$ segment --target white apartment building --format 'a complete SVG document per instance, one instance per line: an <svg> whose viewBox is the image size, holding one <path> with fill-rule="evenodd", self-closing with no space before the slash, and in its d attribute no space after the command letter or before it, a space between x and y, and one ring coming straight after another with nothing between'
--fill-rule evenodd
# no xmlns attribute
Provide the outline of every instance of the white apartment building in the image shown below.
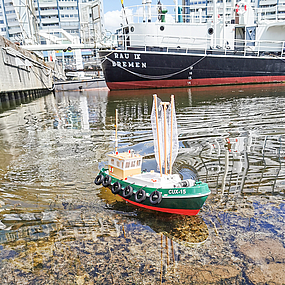
<svg viewBox="0 0 285 285"><path fill-rule="evenodd" d="M0 35L5 37L14 42L19 42L20 44L39 43L45 44L46 42L44 38L39 39L39 31L43 31L47 33L52 33L57 30L62 29L64 30L72 36L79 37L80 42L87 42L91 40L94 42L97 33L102 31L103 6L102 0L24 0L0 0ZM99 26L95 23L99 18L100 22ZM58 32L54 32L55 36L59 36Z"/></svg>
<svg viewBox="0 0 285 285"><path fill-rule="evenodd" d="M24 2L20 0L0 0L0 35L1 35L14 42L17 42L21 44L33 44L37 43L38 32L37 19L35 15L32 3L32 0L27 0Z"/></svg>
<svg viewBox="0 0 285 285"><path fill-rule="evenodd" d="M99 13L99 18L103 16L103 7L102 0L33 0L36 13L38 20L39 30L49 33L52 33L57 30L62 29L64 30L72 36L79 37L81 43L93 41L95 40L95 35L98 31L94 23L95 19ZM58 36L58 32L53 33ZM41 40L43 44L45 42Z"/></svg>
<svg viewBox="0 0 285 285"><path fill-rule="evenodd" d="M47 32L51 32L55 29L65 29L68 33L79 36L80 32L79 0L67 0L69 1L61 0L34 0L34 5L36 13L38 20L39 29Z"/></svg>

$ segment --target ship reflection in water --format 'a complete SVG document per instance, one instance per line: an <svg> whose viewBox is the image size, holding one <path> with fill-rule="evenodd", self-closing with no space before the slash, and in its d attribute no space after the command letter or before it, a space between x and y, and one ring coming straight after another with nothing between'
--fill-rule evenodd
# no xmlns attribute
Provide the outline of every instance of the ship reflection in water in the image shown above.
<svg viewBox="0 0 285 285"><path fill-rule="evenodd" d="M141 223L141 224L149 227L156 232L162 234L179 243L186 245L193 245L197 244L202 243L207 240L208 234L208 230L207 226L203 220L200 216L186 216L170 214L160 213L156 213L154 215L153 211L138 208L131 205L128 206L124 200L118 196L114 196L110 190L103 187L98 195L98 196L105 201L107 208L119 212L133 212L136 208L135 215L135 219Z"/></svg>
<svg viewBox="0 0 285 285"><path fill-rule="evenodd" d="M285 98L282 84L271 85L239 86L205 88L123 91L89 90L85 92L62 92L40 98L0 114L0 277L3 284L38 284L42 283L99 284L187 284L228 283L245 284L270 283L281 284L285 279L284 216L285 173L284 166ZM180 151L172 170L186 179L194 173L203 181L207 182L212 192L198 216L189 217L150 212L128 204L105 188L96 186L93 181L102 162L106 161L105 154L114 150L114 137L115 109L119 111L119 150L124 151L131 148L144 156L142 169L157 170L153 150L150 116L153 92L163 100L168 100L171 93L175 95Z"/></svg>

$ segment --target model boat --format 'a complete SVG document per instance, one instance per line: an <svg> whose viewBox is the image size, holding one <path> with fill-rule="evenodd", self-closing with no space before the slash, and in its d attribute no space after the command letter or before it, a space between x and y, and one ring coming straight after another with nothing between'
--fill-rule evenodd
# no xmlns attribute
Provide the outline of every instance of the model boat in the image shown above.
<svg viewBox="0 0 285 285"><path fill-rule="evenodd" d="M171 102L162 102L155 94L153 97L153 105L151 117L152 127L154 139L154 150L159 172L152 171L141 171L142 160L142 156L131 150L121 153L118 151L117 128L118 115L116 110L116 143L115 152L108 154L108 167L101 169L94 181L96 185L102 185L111 189L112 193L121 197L126 201L137 206L148 209L163 212L186 215L196 215L200 210L208 196L211 193L207 184L193 179L189 179L181 180L179 174L172 174L172 167L177 156L179 148L174 100L174 95L171 96Z"/></svg>

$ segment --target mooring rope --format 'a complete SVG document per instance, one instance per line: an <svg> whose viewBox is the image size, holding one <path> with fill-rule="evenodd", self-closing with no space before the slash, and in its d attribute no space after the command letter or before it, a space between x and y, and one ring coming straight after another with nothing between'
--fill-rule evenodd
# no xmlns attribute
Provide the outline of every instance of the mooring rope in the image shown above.
<svg viewBox="0 0 285 285"><path fill-rule="evenodd" d="M48 91L52 91L51 92L55 89L55 86L54 83L52 88L49 88L39 74L36 73L33 69L32 67L31 70L34 74L43 84L48 90ZM50 73L49 76L51 75ZM51 73L51 70L50 71Z"/></svg>
<svg viewBox="0 0 285 285"><path fill-rule="evenodd" d="M281 57L277 56L275 57L285 63L285 60Z"/></svg>
<svg viewBox="0 0 285 285"><path fill-rule="evenodd" d="M102 65L105 61L106 61L107 57L111 55L111 54L115 52L115 50L112 50L111 52L104 56L100 57L97 58L96 56L96 58L100 60Z"/></svg>
<svg viewBox="0 0 285 285"><path fill-rule="evenodd" d="M139 77L146 79L151 79L156 80L169 78L185 71L188 69L192 69L193 67L194 66L203 60L206 56L205 54L202 58L201 58L191 65L179 71L175 72L171 74L162 75L158 76L153 76L142 74L129 70L126 68L120 65L117 65L115 61L107 57L108 55L107 56L106 54L104 62L106 59L108 60L112 63L116 64L117 66L130 73Z"/></svg>

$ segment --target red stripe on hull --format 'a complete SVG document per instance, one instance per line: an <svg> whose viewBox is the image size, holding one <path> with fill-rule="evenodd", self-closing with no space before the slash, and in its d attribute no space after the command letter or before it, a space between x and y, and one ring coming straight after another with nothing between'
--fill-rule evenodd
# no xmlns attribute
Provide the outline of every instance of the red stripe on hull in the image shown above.
<svg viewBox="0 0 285 285"><path fill-rule="evenodd" d="M151 210L162 212L170 213L174 214L178 214L192 216L196 215L199 213L200 209L196 210L180 209L174 209L164 208L149 206L145 205L135 202L132 201L124 198L120 196L122 199L130 203L139 207L145 208Z"/></svg>
<svg viewBox="0 0 285 285"><path fill-rule="evenodd" d="M107 85L110 90L129 89L139 89L158 88L181 87L201 86L216 85L238 84L255 83L261 83L280 82L285 81L285 76L253 76L249 77L240 77L218 78L214 78L194 79L190 80L186 79L174 80L156 80L140 81L118 82L107 82Z"/></svg>

